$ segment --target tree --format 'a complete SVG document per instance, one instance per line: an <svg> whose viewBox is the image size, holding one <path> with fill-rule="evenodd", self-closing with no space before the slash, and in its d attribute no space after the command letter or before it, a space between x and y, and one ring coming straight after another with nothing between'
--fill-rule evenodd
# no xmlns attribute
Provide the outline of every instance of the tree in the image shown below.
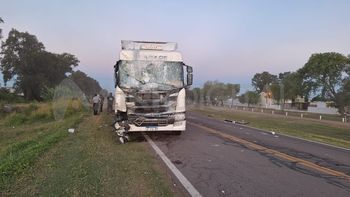
<svg viewBox="0 0 350 197"><path fill-rule="evenodd" d="M14 29L12 29L9 33L8 37L1 47L1 54L3 57L0 63L0 68L3 74L4 81L5 83L14 78L14 87L23 92L25 99L30 100L34 99L38 100L42 100L41 94L44 87L52 87L56 85L65 78L66 78L67 74L73 72L73 67L77 66L79 61L73 55L65 53L61 54L56 54L45 51L44 45L37 40L36 36L32 35L27 32L20 32Z"/></svg>
<svg viewBox="0 0 350 197"><path fill-rule="evenodd" d="M293 100L294 99L298 96L303 96L305 95L305 91L303 91L303 82L302 78L298 72L285 72L279 74L279 81L278 83L274 83L269 86L269 90L270 90L272 94L272 98L278 101L278 103L284 104L287 99Z"/></svg>
<svg viewBox="0 0 350 197"><path fill-rule="evenodd" d="M284 89L284 99L288 99L292 100L296 98L298 96L306 96L306 91L304 90L305 88L303 82L302 76L297 72L292 72L287 75L286 74L282 80L282 82Z"/></svg>
<svg viewBox="0 0 350 197"><path fill-rule="evenodd" d="M264 91L265 91L266 86L271 85L269 84L276 83L278 80L276 75L273 75L268 72L265 71L261 73L256 73L252 79L252 85L256 90L259 94L260 93Z"/></svg>
<svg viewBox="0 0 350 197"><path fill-rule="evenodd" d="M319 93L321 98L335 102L336 106L340 113L344 113L344 107L346 103L344 99L346 95L347 84L350 79L350 58L338 53L332 52L327 53L321 53L313 54L303 68L298 71L303 77L304 81L309 87L309 91L313 91L315 93Z"/></svg>
<svg viewBox="0 0 350 197"><path fill-rule="evenodd" d="M0 40L2 37L2 29L0 27ZM3 20L0 16L0 24L5 22Z"/></svg>
<svg viewBox="0 0 350 197"><path fill-rule="evenodd" d="M246 103L248 104L248 108L251 104L255 104L259 103L260 99L260 94L256 93L258 92L252 91L248 91L243 94L239 96L239 101L242 103Z"/></svg>
<svg viewBox="0 0 350 197"><path fill-rule="evenodd" d="M229 99L230 98L232 98L232 95L235 94L239 93L240 89L240 85L239 84L235 84L227 83L227 84L217 81L208 81L206 82L205 82L202 90L204 98L205 101L213 104L217 104L217 102Z"/></svg>
<svg viewBox="0 0 350 197"><path fill-rule="evenodd" d="M269 85L269 90L270 90L272 94L272 98L277 101L278 104L280 104L284 103L284 88L283 84L276 83Z"/></svg>
<svg viewBox="0 0 350 197"><path fill-rule="evenodd" d="M74 72L69 76L78 86L84 93L87 96L91 98L94 94L99 94L102 89L99 83L94 79L88 76L83 72L79 70L75 72Z"/></svg>

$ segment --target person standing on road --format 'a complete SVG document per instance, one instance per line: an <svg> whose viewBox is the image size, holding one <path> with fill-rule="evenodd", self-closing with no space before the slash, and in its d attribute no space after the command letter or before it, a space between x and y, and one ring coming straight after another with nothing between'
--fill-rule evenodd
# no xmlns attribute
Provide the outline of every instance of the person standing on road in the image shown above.
<svg viewBox="0 0 350 197"><path fill-rule="evenodd" d="M104 98L104 96L102 95L100 95L100 112L104 111L103 110Z"/></svg>
<svg viewBox="0 0 350 197"><path fill-rule="evenodd" d="M114 98L112 95L112 93L109 93L108 97L107 98L107 113L112 113L113 110L113 106Z"/></svg>
<svg viewBox="0 0 350 197"><path fill-rule="evenodd" d="M101 100L99 96L100 95L95 94L93 98L92 97L93 107L93 113L94 115L98 115L99 105L99 104Z"/></svg>

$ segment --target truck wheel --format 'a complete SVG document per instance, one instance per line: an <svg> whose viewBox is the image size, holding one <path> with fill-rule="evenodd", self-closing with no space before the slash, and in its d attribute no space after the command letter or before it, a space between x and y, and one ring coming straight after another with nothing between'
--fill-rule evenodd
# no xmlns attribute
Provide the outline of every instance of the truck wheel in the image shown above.
<svg viewBox="0 0 350 197"><path fill-rule="evenodd" d="M181 135L182 133L182 131L173 131L174 135Z"/></svg>

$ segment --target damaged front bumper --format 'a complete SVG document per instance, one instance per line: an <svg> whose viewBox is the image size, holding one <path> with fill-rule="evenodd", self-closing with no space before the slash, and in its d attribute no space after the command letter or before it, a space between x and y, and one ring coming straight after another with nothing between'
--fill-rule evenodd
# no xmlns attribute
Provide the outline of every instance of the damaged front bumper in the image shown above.
<svg viewBox="0 0 350 197"><path fill-rule="evenodd" d="M126 133L129 132L155 131L183 131L187 128L186 127L185 113L181 112L182 113L177 113L169 115L161 114L150 116L128 115L121 121L117 121L115 124L115 127L117 131L121 131Z"/></svg>

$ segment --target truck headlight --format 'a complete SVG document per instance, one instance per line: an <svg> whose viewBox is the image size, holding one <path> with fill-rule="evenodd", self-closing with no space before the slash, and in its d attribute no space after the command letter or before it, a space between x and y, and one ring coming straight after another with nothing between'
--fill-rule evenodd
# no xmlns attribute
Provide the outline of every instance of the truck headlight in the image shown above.
<svg viewBox="0 0 350 197"><path fill-rule="evenodd" d="M185 120L185 113L178 113L177 115L176 113L174 117L175 121L180 121Z"/></svg>

